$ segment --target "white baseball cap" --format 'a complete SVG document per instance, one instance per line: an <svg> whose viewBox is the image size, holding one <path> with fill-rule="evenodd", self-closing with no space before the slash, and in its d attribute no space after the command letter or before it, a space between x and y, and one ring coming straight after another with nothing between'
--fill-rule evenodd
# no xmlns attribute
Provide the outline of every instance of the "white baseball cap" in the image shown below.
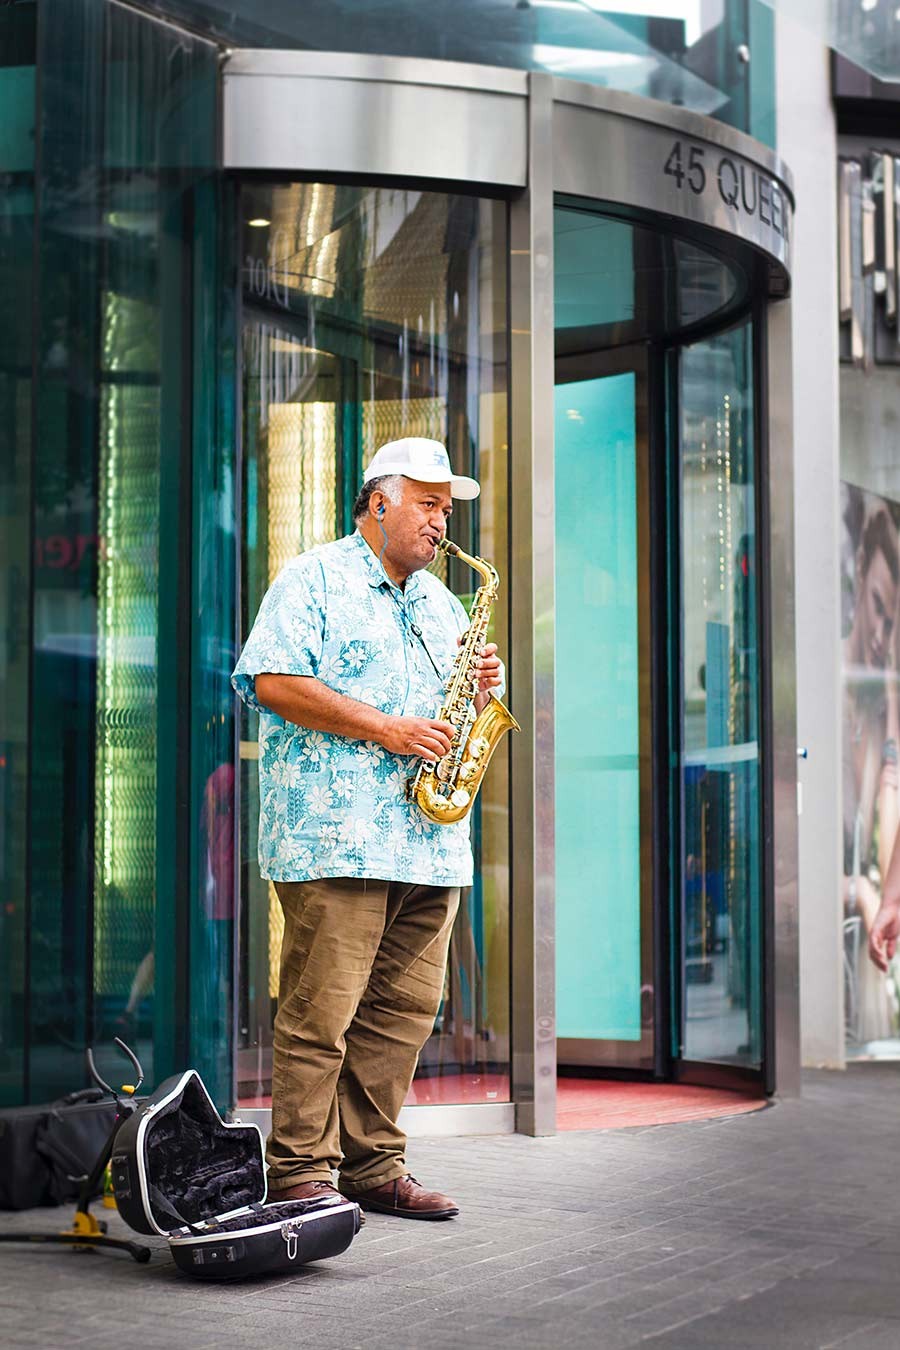
<svg viewBox="0 0 900 1350"><path fill-rule="evenodd" d="M450 483L451 497L469 501L480 494L480 484L473 478L453 474L446 447L440 441L419 437L409 437L387 443L379 448L364 472L364 482L390 475L400 475L416 481L432 483Z"/></svg>

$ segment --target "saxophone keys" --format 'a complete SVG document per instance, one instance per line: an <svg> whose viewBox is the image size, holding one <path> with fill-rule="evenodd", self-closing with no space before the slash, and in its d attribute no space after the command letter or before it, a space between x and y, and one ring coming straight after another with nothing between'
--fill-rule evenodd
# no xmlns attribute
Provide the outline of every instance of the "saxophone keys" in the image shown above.
<svg viewBox="0 0 900 1350"><path fill-rule="evenodd" d="M466 807L470 800L470 794L465 788L457 788L452 793L450 797L451 803L458 808Z"/></svg>
<svg viewBox="0 0 900 1350"><path fill-rule="evenodd" d="M467 748L470 758L476 760L480 758L490 746L486 738L480 737L476 737L469 740Z"/></svg>

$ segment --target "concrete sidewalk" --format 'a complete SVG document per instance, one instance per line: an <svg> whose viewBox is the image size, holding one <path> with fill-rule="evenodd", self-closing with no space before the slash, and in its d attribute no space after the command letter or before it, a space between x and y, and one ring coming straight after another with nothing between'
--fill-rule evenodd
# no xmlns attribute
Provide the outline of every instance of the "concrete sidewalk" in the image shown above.
<svg viewBox="0 0 900 1350"><path fill-rule="evenodd" d="M863 1065L841 1074L807 1074L803 1099L731 1119L643 1129L570 1133L539 1141L516 1136L413 1142L409 1160L414 1175L453 1194L463 1207L459 1219L436 1225L372 1215L349 1253L291 1278L206 1286L177 1273L159 1239L150 1266L139 1266L122 1253L88 1254L57 1248L0 1246L0 1345L120 1347L313 1347L317 1350L460 1350L464 1347L618 1350L641 1345L668 1350L900 1350L900 1066ZM2 1230L61 1226L66 1212L46 1210L0 1216ZM125 1226L112 1214L111 1233Z"/></svg>

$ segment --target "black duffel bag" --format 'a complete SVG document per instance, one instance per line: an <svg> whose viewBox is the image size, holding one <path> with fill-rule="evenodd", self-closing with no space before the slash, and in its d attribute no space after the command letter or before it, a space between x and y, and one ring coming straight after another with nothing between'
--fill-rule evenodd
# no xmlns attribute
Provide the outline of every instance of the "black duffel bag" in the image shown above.
<svg viewBox="0 0 900 1350"><path fill-rule="evenodd" d="M12 1108L0 1111L0 1208L19 1210L45 1205L56 1205L77 1199L83 1180L91 1170L112 1129L117 1107L99 1088L88 1088L68 1095L49 1105Z"/></svg>

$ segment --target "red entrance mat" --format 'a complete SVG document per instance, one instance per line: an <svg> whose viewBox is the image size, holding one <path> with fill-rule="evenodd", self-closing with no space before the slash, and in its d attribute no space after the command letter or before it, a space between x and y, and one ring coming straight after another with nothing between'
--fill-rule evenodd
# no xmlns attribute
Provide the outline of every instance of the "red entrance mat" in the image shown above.
<svg viewBox="0 0 900 1350"><path fill-rule="evenodd" d="M683 1085L625 1082L594 1079L560 1078L558 1082L557 1127L559 1131L620 1128L659 1125L729 1116L758 1110L767 1105L766 1097L752 1097L737 1091Z"/></svg>
<svg viewBox="0 0 900 1350"><path fill-rule="evenodd" d="M624 1082L594 1079L560 1078L558 1082L557 1127L560 1131L621 1128L657 1125L729 1116L758 1110L767 1104L766 1097L752 1097L738 1091L669 1084ZM457 1104L509 1100L509 1080L504 1076L470 1074L421 1079L414 1083L406 1103L410 1105ZM271 1096L241 1098L237 1108L271 1108Z"/></svg>

